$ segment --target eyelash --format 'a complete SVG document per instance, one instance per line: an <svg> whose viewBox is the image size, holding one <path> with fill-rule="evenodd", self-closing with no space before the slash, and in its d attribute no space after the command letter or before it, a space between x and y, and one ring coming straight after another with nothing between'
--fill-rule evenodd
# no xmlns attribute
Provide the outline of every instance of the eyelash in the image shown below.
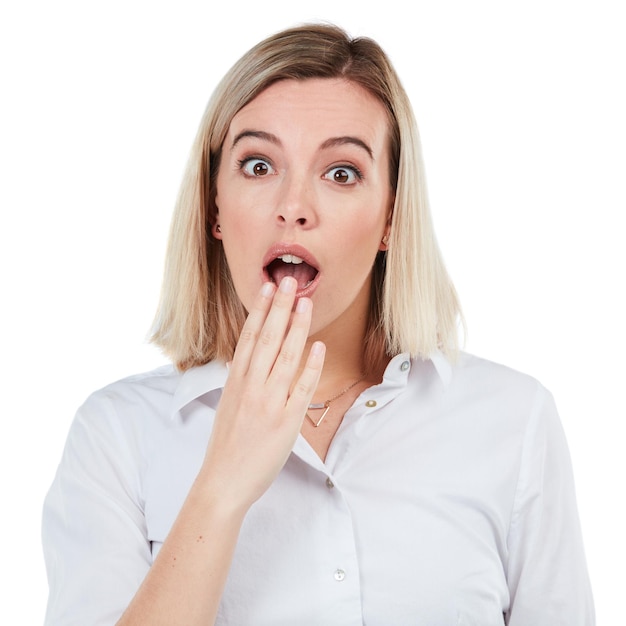
<svg viewBox="0 0 626 626"><path fill-rule="evenodd" d="M345 170L354 174L358 182L362 181L364 177L360 169L354 165L342 164L332 166L328 169L325 175L326 176L335 170ZM346 186L351 183L344 183Z"/></svg>
<svg viewBox="0 0 626 626"><path fill-rule="evenodd" d="M237 166L238 170L243 171L244 175L252 178L255 176L244 171L246 165L253 161L259 161L265 163L270 169L274 169L270 160L265 157L252 155L237 160ZM356 182L361 182L364 178L362 171L356 165L341 164L331 166L324 174L324 178L335 170L345 170L352 173L356 178ZM346 186L355 183L343 183Z"/></svg>
<svg viewBox="0 0 626 626"><path fill-rule="evenodd" d="M238 170L243 171L247 164L253 161L259 161L264 163L271 169L273 169L273 166L270 160L265 157L252 155L243 158L237 161L237 166ZM244 171L244 175L251 177L255 177L254 176Z"/></svg>

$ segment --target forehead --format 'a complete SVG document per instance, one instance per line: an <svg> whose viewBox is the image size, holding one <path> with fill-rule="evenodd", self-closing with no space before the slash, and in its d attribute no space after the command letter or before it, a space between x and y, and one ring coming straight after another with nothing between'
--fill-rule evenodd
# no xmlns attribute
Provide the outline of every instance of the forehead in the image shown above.
<svg viewBox="0 0 626 626"><path fill-rule="evenodd" d="M374 152L382 151L386 148L388 133L388 119L385 107L376 97L358 84L342 79L308 79L304 80L285 80L275 83L263 91L236 114L231 122L227 138L227 143L244 130L257 130L267 132L285 140L304 139L321 142L331 137L352 136L361 138L371 146Z"/></svg>

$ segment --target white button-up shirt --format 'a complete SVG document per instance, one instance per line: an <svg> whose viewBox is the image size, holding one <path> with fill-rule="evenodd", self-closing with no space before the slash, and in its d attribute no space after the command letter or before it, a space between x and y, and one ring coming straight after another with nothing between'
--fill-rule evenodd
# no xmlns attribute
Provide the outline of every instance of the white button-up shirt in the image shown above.
<svg viewBox="0 0 626 626"><path fill-rule="evenodd" d="M346 414L323 462L301 436L272 487L249 511L242 528L217 619L217 625L254 626L503 626L592 626L593 607L579 527L569 453L551 395L532 378L465 354L452 366L439 354L431 360L412 360L401 354L390 361L381 384L366 389ZM60 466L45 503L43 533L50 592L46 625L93 626L114 624L129 603L165 539L200 468L227 373L223 364L212 363L181 373L169 366L115 383L91 396L79 411L72 426Z"/></svg>

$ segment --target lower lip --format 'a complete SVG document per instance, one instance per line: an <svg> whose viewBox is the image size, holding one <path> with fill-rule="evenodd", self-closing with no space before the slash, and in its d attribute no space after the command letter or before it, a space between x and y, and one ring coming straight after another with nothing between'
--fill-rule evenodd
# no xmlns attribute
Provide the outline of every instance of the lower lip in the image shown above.
<svg viewBox="0 0 626 626"><path fill-rule="evenodd" d="M313 295L318 285L320 276L319 271L313 281L303 289L296 292L296 298L308 297L309 299Z"/></svg>
<svg viewBox="0 0 626 626"><path fill-rule="evenodd" d="M306 297L310 298L313 294L317 288L320 279L320 275L319 270L313 281L304 288L296 292L295 297L298 298ZM264 269L263 274L263 282L273 282L268 273Z"/></svg>

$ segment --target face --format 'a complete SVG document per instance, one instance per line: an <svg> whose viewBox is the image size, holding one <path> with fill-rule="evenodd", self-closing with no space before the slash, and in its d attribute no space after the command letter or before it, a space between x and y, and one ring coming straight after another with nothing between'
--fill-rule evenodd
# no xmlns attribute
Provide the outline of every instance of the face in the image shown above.
<svg viewBox="0 0 626 626"><path fill-rule="evenodd" d="M332 327L352 328L363 325L369 308L370 276L377 252L386 248L381 239L388 231L392 202L389 180L388 123L384 107L374 96L356 84L340 79L312 79L304 81L286 80L271 85L233 117L223 146L220 167L217 178L217 221L212 232L222 243L237 293L247 310L264 282L269 280L278 284L284 275L293 275L298 281L298 296L310 297L314 302L311 335Z"/></svg>

